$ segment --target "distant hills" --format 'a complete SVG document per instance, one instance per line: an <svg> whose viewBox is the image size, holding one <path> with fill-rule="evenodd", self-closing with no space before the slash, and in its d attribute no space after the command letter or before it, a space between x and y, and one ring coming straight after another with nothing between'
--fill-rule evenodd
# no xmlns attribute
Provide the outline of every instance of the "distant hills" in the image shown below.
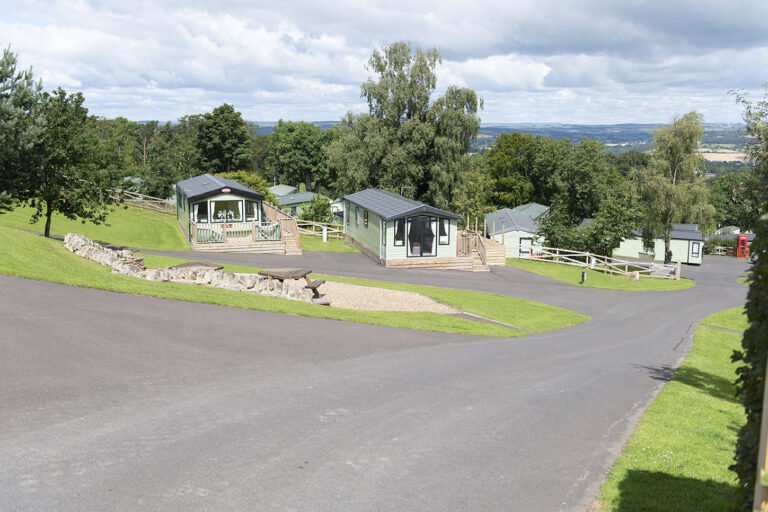
<svg viewBox="0 0 768 512"><path fill-rule="evenodd" d="M481 123L477 144L473 144L473 150L481 150L491 145L496 137L503 132L516 132L529 133L533 135L561 139L567 138L575 142L585 137L598 140L607 145L610 151L625 151L631 149L649 150L653 129L664 125L664 123L652 124L638 124L632 123L608 125L593 125L546 123ZM743 133L744 128L743 124L713 123L705 123L702 145L705 146L738 149L742 148L747 140ZM252 123L258 125L258 134L269 134L276 122L257 121ZM338 121L319 121L313 123L323 130L335 125Z"/></svg>

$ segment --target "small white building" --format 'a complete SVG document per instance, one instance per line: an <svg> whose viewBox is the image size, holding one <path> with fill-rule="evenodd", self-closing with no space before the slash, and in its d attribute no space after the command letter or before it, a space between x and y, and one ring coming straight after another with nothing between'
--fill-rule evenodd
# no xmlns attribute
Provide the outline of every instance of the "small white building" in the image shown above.
<svg viewBox="0 0 768 512"><path fill-rule="evenodd" d="M701 265L703 261L703 252L704 240L703 235L699 230L697 224L674 224L671 234L670 249L672 253L672 262ZM657 261L664 261L665 244L663 236L655 237L653 251L649 253L643 246L641 231L633 230L633 237L625 239L613 252L613 257L636 258Z"/></svg>
<svg viewBox="0 0 768 512"><path fill-rule="evenodd" d="M485 220L488 231L491 235L492 239L504 245L506 257L520 257L525 258L530 256L532 250L543 247L544 239L539 233L539 226L531 215L517 209L505 208L485 215Z"/></svg>

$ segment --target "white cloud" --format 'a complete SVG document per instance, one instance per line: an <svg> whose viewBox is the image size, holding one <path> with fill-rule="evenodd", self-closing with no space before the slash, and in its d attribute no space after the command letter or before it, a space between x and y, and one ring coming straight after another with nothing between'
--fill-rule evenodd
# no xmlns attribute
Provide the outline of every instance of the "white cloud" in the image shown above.
<svg viewBox="0 0 768 512"><path fill-rule="evenodd" d="M202 0L71 2L61 0L21 2L5 5L0 16L0 45L10 44L24 67L31 65L49 90L58 86L83 91L92 113L108 116L123 115L135 119L169 119L209 110L223 102L231 102L251 120L279 119L338 120L347 111L364 109L358 86L369 76L364 66L372 48L398 40L410 40L418 47L439 47L444 59L437 76L441 91L449 84L471 87L485 98L484 120L498 122L664 122L674 114L697 108L712 121L737 121L741 113L726 91L737 88L756 91L768 77L768 33L762 26L768 13L768 3L756 1L735 5L718 2L686 3L653 2L640 4L599 0L578 3L549 0L476 4L398 0L363 2L294 1L267 5L244 0L213 4Z"/></svg>

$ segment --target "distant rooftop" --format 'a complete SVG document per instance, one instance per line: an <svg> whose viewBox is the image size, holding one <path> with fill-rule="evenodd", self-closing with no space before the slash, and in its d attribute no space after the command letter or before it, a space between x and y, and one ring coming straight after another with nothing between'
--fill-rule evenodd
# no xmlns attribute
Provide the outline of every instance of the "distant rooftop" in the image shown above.
<svg viewBox="0 0 768 512"><path fill-rule="evenodd" d="M292 186L283 184L279 184L268 188L275 196L280 196L292 194L298 192L297 187Z"/></svg>
<svg viewBox="0 0 768 512"><path fill-rule="evenodd" d="M529 214L518 211L514 209L505 208L494 212L490 213L485 216L486 225L491 234L499 234L503 232L520 231L531 233L535 233L539 231L539 226Z"/></svg>
<svg viewBox="0 0 768 512"><path fill-rule="evenodd" d="M545 214L549 212L550 207L536 203L527 203L513 208L513 211L524 213L530 215L532 219L537 220Z"/></svg>

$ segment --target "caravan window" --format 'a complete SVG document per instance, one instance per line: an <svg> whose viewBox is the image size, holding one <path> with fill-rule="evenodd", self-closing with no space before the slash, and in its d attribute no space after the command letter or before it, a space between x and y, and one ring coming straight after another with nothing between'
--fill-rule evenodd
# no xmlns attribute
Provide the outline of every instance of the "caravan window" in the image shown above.
<svg viewBox="0 0 768 512"><path fill-rule="evenodd" d="M245 217L246 221L250 221L257 220L257 215L256 203L253 201L245 201Z"/></svg>
<svg viewBox="0 0 768 512"><path fill-rule="evenodd" d="M405 223L404 219L396 219L394 222L394 246L404 246L405 235Z"/></svg>
<svg viewBox="0 0 768 512"><path fill-rule="evenodd" d="M193 222L198 223L208 223L208 204L205 200L204 202L193 204Z"/></svg>
<svg viewBox="0 0 768 512"><path fill-rule="evenodd" d="M692 242L692 257L699 257L700 253L700 243L698 242Z"/></svg>
<svg viewBox="0 0 768 512"><path fill-rule="evenodd" d="M236 201L228 200L226 201L211 201L212 218L212 222L240 222L243 217L243 201Z"/></svg>
<svg viewBox="0 0 768 512"><path fill-rule="evenodd" d="M439 245L449 245L450 241L449 239L450 229L450 223L449 219L445 218L441 218L439 221Z"/></svg>

